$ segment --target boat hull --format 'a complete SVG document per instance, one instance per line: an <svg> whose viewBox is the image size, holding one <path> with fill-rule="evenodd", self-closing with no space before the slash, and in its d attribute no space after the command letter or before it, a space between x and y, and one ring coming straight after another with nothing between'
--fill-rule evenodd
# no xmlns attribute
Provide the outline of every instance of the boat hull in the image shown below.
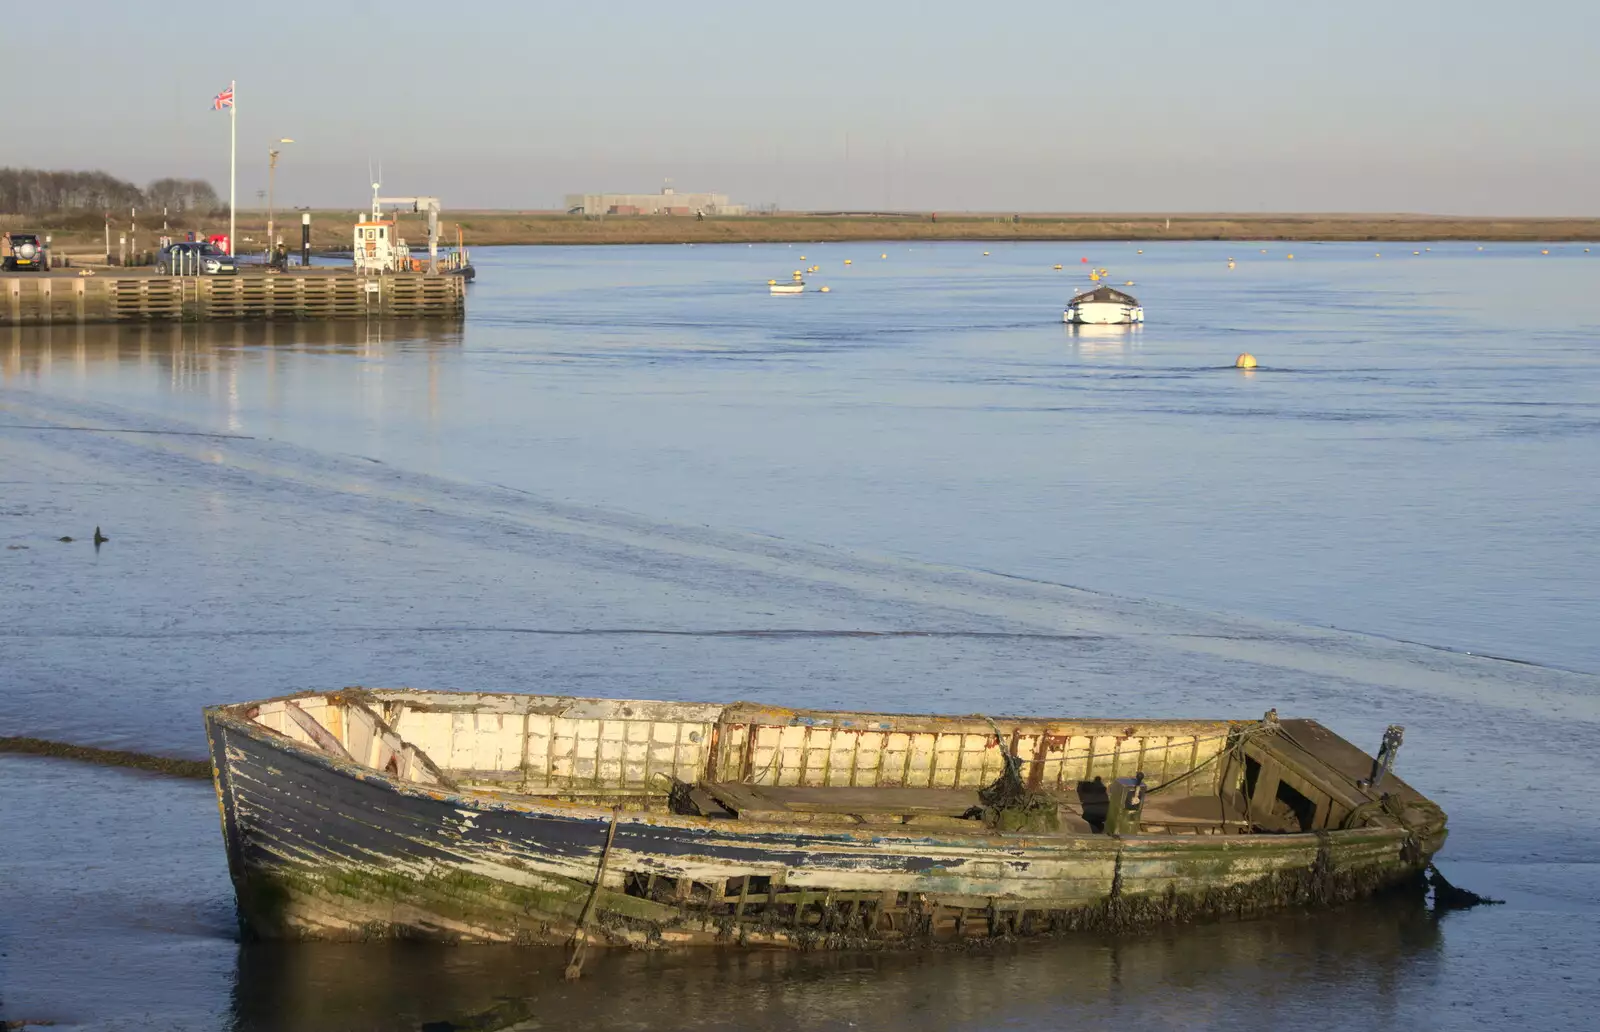
<svg viewBox="0 0 1600 1032"><path fill-rule="evenodd" d="M1069 324L1092 325L1126 325L1144 323L1144 314L1141 306L1112 302L1086 302L1070 304L1063 313L1063 321Z"/></svg>
<svg viewBox="0 0 1600 1032"><path fill-rule="evenodd" d="M1126 928L1336 903L1419 882L1429 858L1444 840L1442 819L1436 828L1376 827L1282 835L976 835L721 821L649 812L624 812L414 784L317 752L217 708L206 717L230 869L246 931L262 937L341 940L394 938L557 945L571 939L592 893L591 940L619 945L876 946Z"/></svg>

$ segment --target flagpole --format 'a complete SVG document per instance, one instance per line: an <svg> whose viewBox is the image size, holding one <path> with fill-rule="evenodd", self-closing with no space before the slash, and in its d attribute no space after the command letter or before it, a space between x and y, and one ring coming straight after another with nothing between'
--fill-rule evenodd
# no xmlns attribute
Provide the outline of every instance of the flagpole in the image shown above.
<svg viewBox="0 0 1600 1032"><path fill-rule="evenodd" d="M236 194L236 116L237 108L236 82L230 82L230 92L234 97L229 107L230 115L230 212L229 235L229 254L237 254L235 216Z"/></svg>

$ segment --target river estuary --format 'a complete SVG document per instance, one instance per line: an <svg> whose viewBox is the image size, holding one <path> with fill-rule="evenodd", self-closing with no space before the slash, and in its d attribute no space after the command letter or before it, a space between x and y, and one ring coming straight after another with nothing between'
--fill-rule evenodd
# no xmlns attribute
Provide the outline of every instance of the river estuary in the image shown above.
<svg viewBox="0 0 1600 1032"><path fill-rule="evenodd" d="M1242 1029L1587 1027L1600 1005L1593 968L1600 934L1600 255L1577 245L1476 244L900 244L481 249L464 325L88 326L0 330L0 733L201 759L201 706L352 683L908 711L1109 717L1313 716L1370 751L1391 722L1407 727L1397 769L1450 813L1451 837L1438 862L1456 883L1507 902L1448 914L1388 899L1323 914L971 950L878 955L593 953L582 981L563 983L560 952L514 948L240 943L210 783L0 753L0 1018L87 1029ZM1146 306L1140 329L1063 327L1061 305L1100 266ZM806 295L768 296L765 280L820 263Z"/></svg>

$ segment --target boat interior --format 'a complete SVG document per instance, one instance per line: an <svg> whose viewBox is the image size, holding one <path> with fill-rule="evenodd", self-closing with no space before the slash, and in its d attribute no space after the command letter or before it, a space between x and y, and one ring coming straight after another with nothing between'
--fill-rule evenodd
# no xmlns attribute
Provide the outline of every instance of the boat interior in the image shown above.
<svg viewBox="0 0 1600 1032"><path fill-rule="evenodd" d="M1102 285L1084 291L1071 298L1068 304L1080 304L1092 302L1098 302L1131 305L1138 305L1137 299L1128 293L1107 285Z"/></svg>
<svg viewBox="0 0 1600 1032"><path fill-rule="evenodd" d="M1062 834L1262 834L1336 829L1379 795L1360 783L1374 772L1373 758L1310 720L1081 720L971 716L901 715L796 710L748 703L712 704L504 694L352 689L222 707L225 712L312 749L415 784L484 799L675 814L715 821L859 826L987 835L996 831L996 785L1010 780L1030 807L1054 809L1049 831ZM1384 789L1412 791L1392 777Z"/></svg>

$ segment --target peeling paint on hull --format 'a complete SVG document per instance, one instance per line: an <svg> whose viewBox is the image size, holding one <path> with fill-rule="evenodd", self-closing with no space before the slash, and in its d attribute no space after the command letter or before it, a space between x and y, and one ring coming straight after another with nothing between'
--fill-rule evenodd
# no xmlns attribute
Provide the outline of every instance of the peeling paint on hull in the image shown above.
<svg viewBox="0 0 1600 1032"><path fill-rule="evenodd" d="M591 892L596 892L590 934L595 941L634 946L715 945L854 948L1126 928L1258 914L1282 908L1329 905L1417 882L1445 833L1397 826L1268 835L975 834L730 821L648 812L620 812L603 886L593 885L613 814L609 809L416 784L310 749L218 707L206 716L230 868L247 932L264 937L345 940L408 938L453 942L566 943Z"/></svg>

